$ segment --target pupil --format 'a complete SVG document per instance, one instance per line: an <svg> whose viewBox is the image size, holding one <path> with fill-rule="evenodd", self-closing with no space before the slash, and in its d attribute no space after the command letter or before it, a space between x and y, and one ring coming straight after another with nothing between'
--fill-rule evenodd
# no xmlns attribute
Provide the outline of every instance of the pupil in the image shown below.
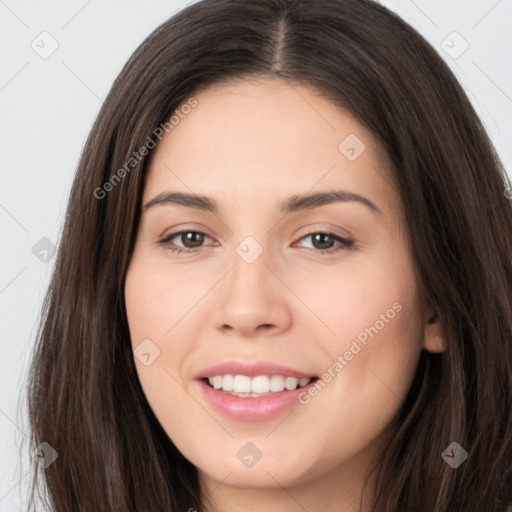
<svg viewBox="0 0 512 512"><path fill-rule="evenodd" d="M327 246L325 246L325 238L331 238L331 235L325 234L323 234L319 233L321 234L316 234L313 238L314 242L313 242L315 247L321 249L327 249L332 247L332 243L327 243ZM316 246L319 245L314 243L319 239L321 240L320 244L320 248Z"/></svg>
<svg viewBox="0 0 512 512"><path fill-rule="evenodd" d="M190 247L195 247L200 246L204 238L204 235L196 232L187 232L187 233L183 235L182 234L182 238L185 235L184 244L185 246ZM188 241L192 243L192 245L187 245Z"/></svg>

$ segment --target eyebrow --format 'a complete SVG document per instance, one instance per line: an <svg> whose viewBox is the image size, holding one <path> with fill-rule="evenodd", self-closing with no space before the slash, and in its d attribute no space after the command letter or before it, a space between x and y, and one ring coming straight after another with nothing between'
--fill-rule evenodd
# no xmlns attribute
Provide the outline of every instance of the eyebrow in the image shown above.
<svg viewBox="0 0 512 512"><path fill-rule="evenodd" d="M340 190L333 190L335 191L322 192L303 195L292 195L279 205L281 213L284 214L312 209L328 204L339 202L356 202L364 205L375 213L382 214L381 210L373 203L365 197L348 191ZM217 214L219 209L216 201L208 196L169 191L159 194L144 205L144 212L158 205L175 204Z"/></svg>

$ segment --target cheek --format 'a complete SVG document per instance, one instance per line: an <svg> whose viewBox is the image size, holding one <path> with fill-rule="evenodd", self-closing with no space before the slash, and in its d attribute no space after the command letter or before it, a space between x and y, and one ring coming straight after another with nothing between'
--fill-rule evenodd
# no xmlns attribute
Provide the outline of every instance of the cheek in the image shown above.
<svg viewBox="0 0 512 512"><path fill-rule="evenodd" d="M180 383L182 379L180 373L182 361L186 359L189 349L186 340L191 338L180 331L187 322L179 322L187 313L185 305L195 303L188 296L193 292L182 292L178 275L169 283L155 265L143 264L142 260L134 257L127 274L125 286L125 300L131 341L137 375L145 397L156 418L169 435L186 431L185 420L193 415L193 405ZM180 291L173 291L171 287L178 286ZM173 414L178 409L181 414Z"/></svg>
<svg viewBox="0 0 512 512"><path fill-rule="evenodd" d="M331 391L322 393L324 402L320 408L330 409L333 423L349 414L359 427L364 424L370 427L372 423L365 420L380 418L379 422L383 425L391 420L405 398L410 387L422 349L422 316L417 297L415 275L404 251L402 247L384 252L372 261L343 266L338 275L333 276L332 269L316 274L313 287L311 276L304 275L297 279L297 294L306 298L309 307L320 319L318 331L324 334L317 337L319 347L326 356L325 380L330 380L325 387Z"/></svg>
<svg viewBox="0 0 512 512"><path fill-rule="evenodd" d="M351 287L348 282L344 289L330 292L329 299L309 297L320 313L325 327L325 334L318 338L318 343L328 362L324 370L325 380L330 380L342 400L346 403L357 397L364 403L377 403L388 394L390 398L405 398L414 374L422 346L421 314L415 300L405 289L382 285L378 286L370 285L366 288Z"/></svg>
<svg viewBox="0 0 512 512"><path fill-rule="evenodd" d="M323 350L329 357L321 379L327 383L313 396L303 397L304 409L302 413L305 417L313 416L322 420L314 423L315 435L308 438L310 455L320 460L322 468L335 467L339 460L348 460L364 447L369 446L384 433L398 413L410 388L421 351L421 330L419 310L407 289L376 287L372 285L366 291L374 291L362 297L355 297L358 291L346 288L331 297L332 316L326 315L324 319L336 333L336 336L327 334L321 338ZM302 432L298 429L289 435L299 437ZM329 311L327 301L323 312Z"/></svg>
<svg viewBox="0 0 512 512"><path fill-rule="evenodd" d="M419 332L421 318L417 300L415 276L405 256L401 257L400 252L389 249L374 254L371 259L353 258L337 268L327 266L314 272L307 268L295 273L295 277L290 276L289 280L293 279L293 290L308 307L312 315L308 315L310 324L318 323L318 334L316 338L327 350L331 356L350 349L350 342L357 339L364 348L364 342L379 338L381 347L391 351L404 349L401 339L416 339Z"/></svg>
<svg viewBox="0 0 512 512"><path fill-rule="evenodd" d="M204 326L204 319L207 314L208 303L207 291L213 287L215 280L211 272L201 271L192 273L169 267L167 263L160 258L151 257L141 249L134 253L125 281L125 299L129 330L137 373L145 395L159 421L167 427L176 429L182 415L170 415L171 405L183 412L191 407L191 401L181 384L185 381L183 364L197 348L199 337L196 331ZM138 357L141 353L150 353L150 364L145 364L148 358Z"/></svg>
<svg viewBox="0 0 512 512"><path fill-rule="evenodd" d="M159 341L163 344L174 335L189 320L191 311L205 293L204 289L206 285L202 277L198 275L190 275L175 269L168 269L160 262L153 262L148 258L134 256L127 275L125 287L125 297L128 320L131 337L134 345L142 339L148 337Z"/></svg>

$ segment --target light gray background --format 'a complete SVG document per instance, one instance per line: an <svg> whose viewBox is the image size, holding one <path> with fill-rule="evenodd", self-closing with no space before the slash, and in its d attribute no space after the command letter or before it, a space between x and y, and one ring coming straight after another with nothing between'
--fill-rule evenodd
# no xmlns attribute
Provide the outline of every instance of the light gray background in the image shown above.
<svg viewBox="0 0 512 512"><path fill-rule="evenodd" d="M13 512L25 509L31 447L28 443L25 401L20 394L24 389L27 365L34 341L36 323L43 296L53 268L54 259L40 248L33 253L32 249L44 236L57 245L59 238L69 191L81 149L102 101L119 71L134 50L153 29L189 2L183 0L121 1L52 0L47 2L0 0L0 33L2 53L0 72L0 107L2 152L0 202L0 223L2 239L0 266L0 330L2 334L0 365L0 448L0 512ZM380 2L397 12L429 40L456 73L482 119L509 174L512 166L512 0L388 0ZM31 46L41 52L51 50L52 37L59 47L45 60ZM51 36L39 35L46 30ZM459 56L465 45L470 46Z"/></svg>

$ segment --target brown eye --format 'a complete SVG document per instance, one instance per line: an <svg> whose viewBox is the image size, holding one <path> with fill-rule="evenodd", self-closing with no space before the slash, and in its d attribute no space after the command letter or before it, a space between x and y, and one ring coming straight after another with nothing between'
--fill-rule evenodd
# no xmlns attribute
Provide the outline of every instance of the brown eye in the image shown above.
<svg viewBox="0 0 512 512"><path fill-rule="evenodd" d="M353 240L346 239L333 233L323 232L317 232L308 234L302 237L300 240L311 239L312 249L315 249L321 253L331 253L350 248L354 244Z"/></svg>
<svg viewBox="0 0 512 512"><path fill-rule="evenodd" d="M333 236L325 233L319 233L312 235L312 242L314 247L318 249L330 249L335 244L335 240Z"/></svg>
<svg viewBox="0 0 512 512"><path fill-rule="evenodd" d="M204 240L205 236L203 233L191 231L183 232L179 234L181 240L186 248L195 248L200 246Z"/></svg>
<svg viewBox="0 0 512 512"><path fill-rule="evenodd" d="M183 250L192 252L196 249L201 248L206 238L210 238L206 234L198 231L189 230L187 231L182 231L175 233L173 233L158 242L167 247L173 251L181 252ZM178 245L174 242L171 242L176 239L183 245Z"/></svg>

